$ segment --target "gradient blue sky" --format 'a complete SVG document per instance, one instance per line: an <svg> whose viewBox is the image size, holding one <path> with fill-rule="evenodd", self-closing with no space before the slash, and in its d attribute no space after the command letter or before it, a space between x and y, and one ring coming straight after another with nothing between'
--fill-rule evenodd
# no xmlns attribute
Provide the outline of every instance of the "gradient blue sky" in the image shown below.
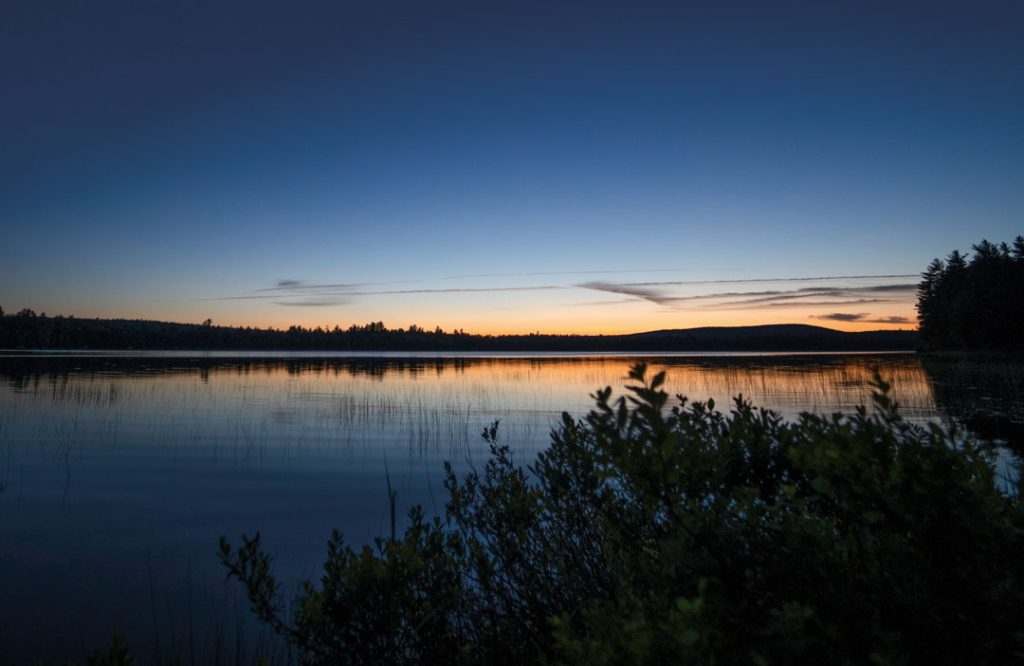
<svg viewBox="0 0 1024 666"><path fill-rule="evenodd" d="M309 2L8 2L0 4L0 306L85 316L118 316L255 325L384 323L477 331L616 332L697 325L795 322L858 329L911 325L915 277L932 258L982 239L1007 240L1024 230L1024 9L1020 2L583 3Z"/></svg>

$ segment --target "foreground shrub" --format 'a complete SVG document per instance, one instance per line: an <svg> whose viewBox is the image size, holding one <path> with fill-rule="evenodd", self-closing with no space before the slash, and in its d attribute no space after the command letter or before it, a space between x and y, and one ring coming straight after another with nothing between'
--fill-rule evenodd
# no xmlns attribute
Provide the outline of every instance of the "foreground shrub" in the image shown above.
<svg viewBox="0 0 1024 666"><path fill-rule="evenodd" d="M222 538L220 556L231 574L245 585L257 615L292 642L310 663L530 663L535 662L646 663L1001 663L1024 658L1024 518L1019 493L1000 493L986 453L937 426L919 427L902 420L880 379L872 412L862 407L850 416L803 414L795 423L737 398L729 415L716 411L713 402L669 405L662 372L648 381L642 364L632 370L628 396L613 400L610 388L595 394L596 408L578 422L565 414L547 450L526 470L513 464L508 448L497 442L497 423L483 433L492 451L485 468L459 477L446 464L447 515L428 521L414 508L406 534L355 550L332 538L320 585L309 584L288 609L257 535L235 550Z"/></svg>

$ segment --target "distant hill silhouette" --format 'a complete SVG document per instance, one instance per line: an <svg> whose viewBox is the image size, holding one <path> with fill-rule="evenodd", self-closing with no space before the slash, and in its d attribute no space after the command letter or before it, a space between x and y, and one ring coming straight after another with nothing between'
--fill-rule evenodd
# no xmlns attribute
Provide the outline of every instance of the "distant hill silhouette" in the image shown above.
<svg viewBox="0 0 1024 666"><path fill-rule="evenodd" d="M624 342L635 341L640 348L688 351L765 350L780 351L843 350L908 350L916 348L917 338L915 331L891 331L845 332L823 327L797 324L731 327L706 327L687 329L668 329L616 337Z"/></svg>
<svg viewBox="0 0 1024 666"><path fill-rule="evenodd" d="M380 322L340 329L311 329L293 326L285 330L214 326L208 320L201 325L140 320L49 317L25 310L15 315L0 316L0 349L47 350L212 350L297 351L537 351L553 352L684 351L872 351L916 349L918 337L916 331L894 331L844 332L821 327L797 324L662 330L625 335L475 335L460 331L427 330L417 327L389 329Z"/></svg>

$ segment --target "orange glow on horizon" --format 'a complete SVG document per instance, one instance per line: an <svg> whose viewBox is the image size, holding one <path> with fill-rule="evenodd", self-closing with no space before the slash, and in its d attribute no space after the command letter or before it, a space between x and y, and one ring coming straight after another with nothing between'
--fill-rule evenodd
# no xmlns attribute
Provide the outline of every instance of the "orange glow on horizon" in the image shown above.
<svg viewBox="0 0 1024 666"><path fill-rule="evenodd" d="M436 321L419 320L398 315L387 317L289 318L280 316L263 319L240 318L234 319L212 317L214 324L223 326L286 329L292 326L314 329L318 327L331 331L336 326L344 330L353 325L361 326L376 321L382 321L388 329L407 328L414 325L430 332L439 327L446 332L461 330L473 335L527 335L534 333L549 335L622 335L659 330L711 327L735 327L790 324L808 325L848 332L883 330L915 330L917 326L916 318L907 318L911 321L892 323L852 321L847 322L785 316L781 313L772 313L774 317L759 316L755 313L734 313L728 317L689 314L682 316L669 317L664 315L632 318L581 318L571 321L548 316L533 316L520 319L504 318L500 320L489 318L478 318L462 321L449 317L438 317ZM154 318L166 321L173 320L161 317Z"/></svg>
<svg viewBox="0 0 1024 666"><path fill-rule="evenodd" d="M87 318L138 319L197 324L209 318L217 326L287 329L292 326L330 330L381 321L389 329L407 328L414 325L430 332L438 327L447 332L458 330L481 335L527 335L533 333L557 335L623 335L657 330L792 324L809 325L849 332L875 330L914 330L917 326L913 303L908 296L849 306L820 303L795 304L785 303L770 307L753 305L740 309L728 301L717 302L703 297L664 304L642 299L611 300L560 292L553 293L444 295L426 298L413 295L365 299L353 304L319 307L286 307L257 300L154 301L127 303L106 303L82 312L81 304L51 303L34 305L35 310Z"/></svg>

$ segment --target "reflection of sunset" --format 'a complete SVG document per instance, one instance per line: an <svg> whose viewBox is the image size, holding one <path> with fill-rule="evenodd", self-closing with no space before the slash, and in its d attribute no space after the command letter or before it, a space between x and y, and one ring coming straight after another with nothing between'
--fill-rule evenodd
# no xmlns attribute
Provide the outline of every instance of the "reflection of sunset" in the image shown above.
<svg viewBox="0 0 1024 666"><path fill-rule="evenodd" d="M30 413L48 404L80 423L143 420L152 425L184 419L200 422L203 430L222 431L225 425L263 433L259 439L272 448L287 447L294 436L327 444L339 437L371 437L386 449L417 435L439 446L474 446L480 427L499 417L513 433L527 435L532 445L544 443L547 429L562 410L581 417L592 405L590 393L607 385L621 395L629 369L640 357L618 356L510 356L502 358L485 357L374 359L368 358L186 359L149 359L142 365L130 359L91 359L68 361L73 367L58 367L7 378L12 390L0 394L13 414ZM931 418L936 414L929 384L919 361L911 355L826 355L812 356L766 355L762 356L683 356L648 358L651 371L667 371L666 391L696 400L714 399L719 409L730 409L732 397L740 394L757 406L772 408L791 418L801 411L851 411L857 404L870 404L870 381L876 367L893 386L894 395L908 417Z"/></svg>

